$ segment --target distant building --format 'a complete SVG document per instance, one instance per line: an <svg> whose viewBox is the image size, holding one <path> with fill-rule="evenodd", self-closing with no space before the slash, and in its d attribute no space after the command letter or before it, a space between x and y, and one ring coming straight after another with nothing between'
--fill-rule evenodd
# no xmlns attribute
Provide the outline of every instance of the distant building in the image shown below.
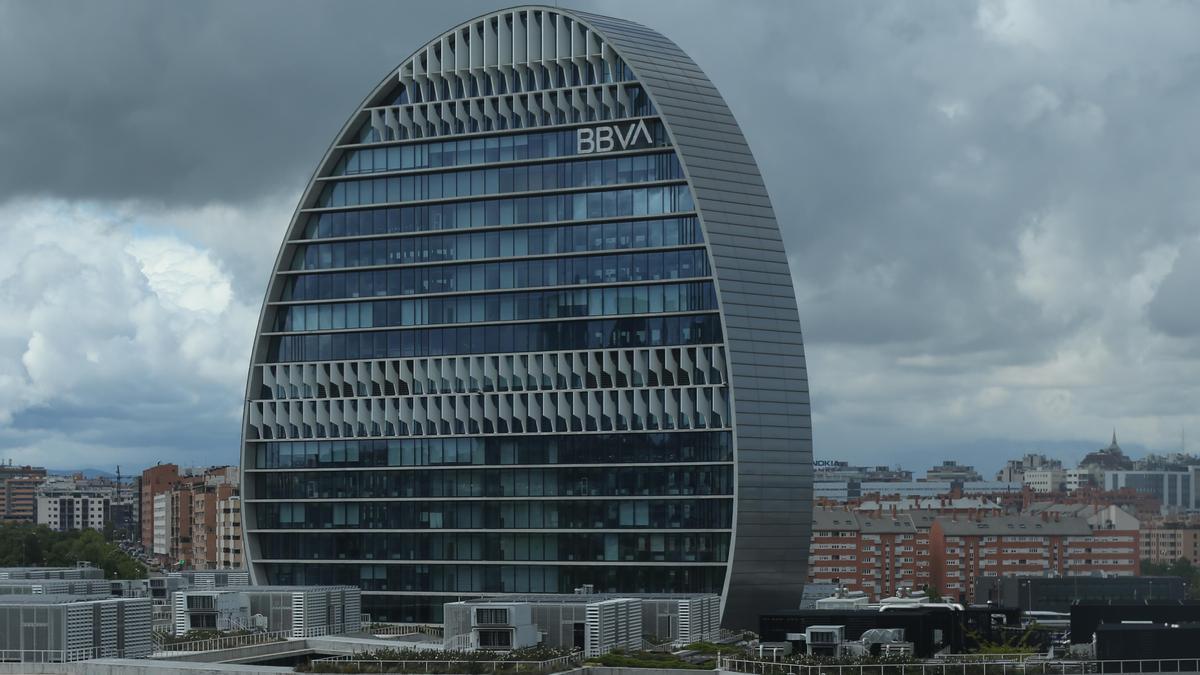
<svg viewBox="0 0 1200 675"><path fill-rule="evenodd" d="M1059 492L1064 490L1066 481L1065 471L1060 468L1044 468L1042 469L1031 469L1024 472L1022 482L1033 491L1040 493Z"/></svg>
<svg viewBox="0 0 1200 675"><path fill-rule="evenodd" d="M217 552L216 569L239 568L243 567L241 511L240 496L231 496L217 502L217 515L216 530Z"/></svg>
<svg viewBox="0 0 1200 675"><path fill-rule="evenodd" d="M1092 487L1098 485L1097 479L1092 470L1082 468L1064 469L1064 484L1066 492L1074 492L1081 489Z"/></svg>
<svg viewBox="0 0 1200 675"><path fill-rule="evenodd" d="M919 497L891 498L876 499L866 498L848 508L861 513L877 512L882 515L888 512L919 510L926 510L942 515L954 513L984 513L990 515L1000 515L1003 509L1001 505L987 498L975 497L945 497L923 499Z"/></svg>
<svg viewBox="0 0 1200 675"><path fill-rule="evenodd" d="M1005 467L996 474L996 481L1023 483L1026 472L1035 470L1058 469L1062 470L1063 466L1060 460L1048 458L1045 454L1025 454L1021 459L1007 461Z"/></svg>
<svg viewBox="0 0 1200 675"><path fill-rule="evenodd" d="M213 569L221 567L218 562L223 544L217 533L218 522L222 517L220 504L235 496L238 492L237 467L222 467L206 473L204 482L191 485L191 539L192 549L189 563L195 569Z"/></svg>
<svg viewBox="0 0 1200 675"><path fill-rule="evenodd" d="M1197 500L1196 482L1200 476L1200 466L1183 471L1149 470L1142 471L1134 470L1104 471L1104 488L1110 491L1129 489L1151 496L1160 503L1163 514L1200 510L1200 504Z"/></svg>
<svg viewBox="0 0 1200 675"><path fill-rule="evenodd" d="M26 465L22 466L14 466L11 461L7 464L0 464L0 521L30 523L35 521L36 495L37 487L46 480L47 472L45 468Z"/></svg>
<svg viewBox="0 0 1200 675"><path fill-rule="evenodd" d="M943 481L958 482L981 481L982 477L973 466L961 465L953 460L945 460L942 464L930 468L926 473L925 481Z"/></svg>
<svg viewBox="0 0 1200 675"><path fill-rule="evenodd" d="M101 531L111 524L115 531L119 523L123 532L128 527L132 511L131 496L126 485L103 479L84 479L80 474L72 478L51 477L38 486L36 496L37 503L36 512L37 523L56 531L65 531L91 529Z"/></svg>
<svg viewBox="0 0 1200 675"><path fill-rule="evenodd" d="M1024 486L1019 482L988 481L982 480L974 481L963 481L960 486L961 495L995 495L1005 493L1020 493Z"/></svg>
<svg viewBox="0 0 1200 675"><path fill-rule="evenodd" d="M1140 531L1140 542L1141 558L1152 563L1167 564L1183 559L1195 564L1200 563L1200 523L1169 521L1155 524L1144 524Z"/></svg>
<svg viewBox="0 0 1200 675"><path fill-rule="evenodd" d="M873 513L814 508L813 536L810 544L808 584L833 584L851 591L863 591L873 600L892 595L903 589L921 588L929 584L931 577L929 554L929 525L931 518L928 512L913 511Z"/></svg>
<svg viewBox="0 0 1200 675"><path fill-rule="evenodd" d="M1089 514L1063 516L1048 512L1033 516L978 517L974 518L940 517L932 525L930 537L931 551L932 585L945 595L975 602L974 580L979 577L1104 575L1109 576L1132 576L1138 573L1138 520L1117 507L1096 508Z"/></svg>
<svg viewBox="0 0 1200 675"><path fill-rule="evenodd" d="M864 482L860 484L859 494L854 496L878 495L884 498L894 496L903 498L908 497L934 498L950 494L954 485L949 481L943 481L922 480L920 481L892 482Z"/></svg>
<svg viewBox="0 0 1200 675"><path fill-rule="evenodd" d="M1108 447L1089 453L1079 464L1079 468L1103 472L1112 471L1129 470L1133 468L1133 462L1124 454L1117 441L1116 434L1114 429L1111 443Z"/></svg>
<svg viewBox="0 0 1200 675"><path fill-rule="evenodd" d="M164 492L153 496L150 513L152 518L151 540L150 553L159 556L167 556L170 550L170 523L172 519L170 495Z"/></svg>
<svg viewBox="0 0 1200 675"><path fill-rule="evenodd" d="M179 468L173 465L163 465L147 471L157 471L154 475L143 474L143 497L155 492L150 501L152 511L149 519L150 551L164 562L173 566L197 569L213 569L218 568L223 546L217 532L218 521L223 518L219 504L239 494L239 472L237 467L225 466L206 468Z"/></svg>
<svg viewBox="0 0 1200 675"><path fill-rule="evenodd" d="M880 465L874 466L853 466L844 461L822 460L815 460L814 465L814 482L841 481L877 482L912 481L912 471Z"/></svg>
<svg viewBox="0 0 1200 675"><path fill-rule="evenodd" d="M144 550L151 551L155 548L156 527L155 523L156 515L155 497L166 492L179 479L179 467L174 464L160 464L143 471L140 482L141 522L141 539Z"/></svg>

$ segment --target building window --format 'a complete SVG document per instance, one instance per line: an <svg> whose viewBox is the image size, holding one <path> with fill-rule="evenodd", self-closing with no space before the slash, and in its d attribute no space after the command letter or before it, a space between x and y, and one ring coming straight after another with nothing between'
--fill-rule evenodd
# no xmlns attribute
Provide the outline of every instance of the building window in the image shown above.
<svg viewBox="0 0 1200 675"><path fill-rule="evenodd" d="M478 630L479 647L502 648L512 648L512 632L508 630Z"/></svg>
<svg viewBox="0 0 1200 675"><path fill-rule="evenodd" d="M506 625L509 623L508 616L508 608L476 608L476 623L479 625Z"/></svg>

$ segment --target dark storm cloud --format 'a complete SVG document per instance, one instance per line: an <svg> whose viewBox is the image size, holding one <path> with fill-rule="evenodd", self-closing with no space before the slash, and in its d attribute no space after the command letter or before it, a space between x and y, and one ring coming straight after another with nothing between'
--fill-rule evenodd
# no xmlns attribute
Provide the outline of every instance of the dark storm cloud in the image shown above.
<svg viewBox="0 0 1200 675"><path fill-rule="evenodd" d="M1086 448L1116 424L1131 443L1166 444L1197 419L1200 317L1193 295L1200 278L1200 139L1193 130L1200 105L1200 45L1194 38L1200 7L1186 4L996 1L889 4L814 2L580 2L566 4L633 19L668 34L696 59L727 98L764 171L791 259L809 356L817 455L925 464L933 451L994 464L1001 448ZM147 318L163 315L196 321L190 359L206 376L192 381L164 361L130 359L139 369L170 374L162 408L78 411L77 420L153 417L153 423L119 441L148 454L230 442L222 418L236 433L247 323L261 300L263 282L299 192L330 139L365 93L428 38L499 4L462 2L5 3L0 0L0 200L92 202L114 223L183 238L188 246L163 244L166 251L208 251L213 263L196 271L194 286L146 289L136 274L120 290L151 309L115 326L103 315L78 330L134 336L154 356L190 331L158 333ZM20 395L0 393L0 419L13 414L13 428L0 445L30 448L29 433L47 421L65 370L46 367L64 357L86 370L102 346L63 357L34 339L72 316L17 302L29 325L0 331L0 382ZM79 447L112 447L91 433L114 425L82 423L54 432ZM145 268L154 255L118 242L110 254L129 258L122 270ZM76 383L88 392L122 386L121 370ZM193 439L181 449L164 431L184 415ZM49 285L33 275L8 282L10 296ZM20 258L31 269L46 257L33 246ZM121 273L89 259L105 280ZM155 395L140 384L129 389L148 401ZM93 227L86 241L106 245Z"/></svg>
<svg viewBox="0 0 1200 675"><path fill-rule="evenodd" d="M0 2L0 157L0 198L31 194L74 198L141 199L179 204L248 201L270 191L296 189L355 105L401 59L438 32L487 9L484 4L373 2L337 3L255 2L168 3L115 1L88 3L54 2Z"/></svg>

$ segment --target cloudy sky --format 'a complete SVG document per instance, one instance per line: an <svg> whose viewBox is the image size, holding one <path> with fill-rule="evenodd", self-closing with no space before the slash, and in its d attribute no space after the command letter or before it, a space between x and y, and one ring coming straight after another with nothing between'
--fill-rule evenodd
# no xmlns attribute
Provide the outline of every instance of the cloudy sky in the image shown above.
<svg viewBox="0 0 1200 675"><path fill-rule="evenodd" d="M1106 442L1113 426L1133 451L1178 449L1183 429L1200 443L1200 98L1200 4L1164 2L721 2L562 2L630 18L667 33L695 58L725 95L746 133L774 199L792 265L809 360L816 456L919 468L949 456L993 470L1008 456L1038 449L1071 460ZM137 470L158 460L205 464L236 461L247 359L270 265L304 184L332 137L368 90L425 40L498 4L467 2L0 2L0 457L50 466Z"/></svg>

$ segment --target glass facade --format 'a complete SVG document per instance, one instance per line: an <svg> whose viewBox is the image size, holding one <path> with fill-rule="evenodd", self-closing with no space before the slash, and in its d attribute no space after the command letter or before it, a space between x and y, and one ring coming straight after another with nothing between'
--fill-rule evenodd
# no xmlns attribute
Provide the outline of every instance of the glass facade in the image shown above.
<svg viewBox="0 0 1200 675"><path fill-rule="evenodd" d="M440 622L442 603L488 593L568 593L587 583L600 592L724 592L735 540L736 444L728 346L714 258L680 152L637 75L595 31L563 13L542 8L511 11L465 26L412 58L375 91L338 138L311 182L282 247L262 313L249 380L243 455L243 520L254 578L271 584L349 584L363 588L363 610L379 621ZM522 60L468 47L492 30L502 51L540 45ZM547 51L549 45L581 45L589 59L558 58ZM495 78L465 66L475 57L497 60Z"/></svg>

